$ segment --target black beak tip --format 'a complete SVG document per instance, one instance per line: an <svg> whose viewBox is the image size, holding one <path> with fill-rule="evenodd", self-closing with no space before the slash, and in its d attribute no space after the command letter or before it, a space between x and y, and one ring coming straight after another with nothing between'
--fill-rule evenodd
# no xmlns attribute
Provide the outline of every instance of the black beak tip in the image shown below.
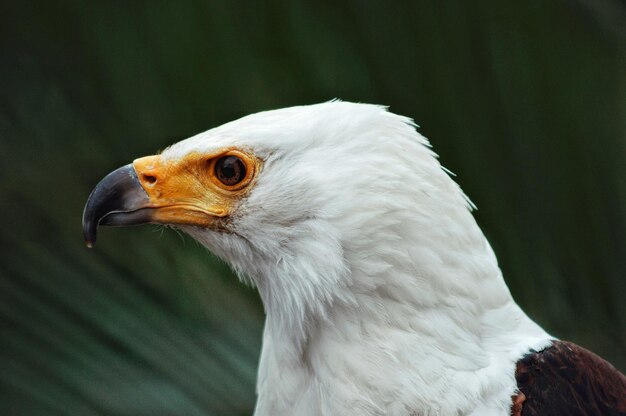
<svg viewBox="0 0 626 416"><path fill-rule="evenodd" d="M89 226L85 225L85 227L83 231L85 243L86 243L87 248L93 248L95 245L97 238L97 228L95 227L90 227L90 229L86 228Z"/></svg>
<svg viewBox="0 0 626 416"><path fill-rule="evenodd" d="M95 218L88 218L87 211L87 205L83 214L82 227L83 225L83 234L86 245L89 248L93 248L96 242L97 238L97 232L98 220L95 220Z"/></svg>
<svg viewBox="0 0 626 416"><path fill-rule="evenodd" d="M92 248L95 244L97 239L97 230L99 225L130 225L148 222L149 218L133 212L146 206L150 200L139 182L134 168L129 164L110 173L98 183L90 195L84 208L82 222L84 239L88 248Z"/></svg>

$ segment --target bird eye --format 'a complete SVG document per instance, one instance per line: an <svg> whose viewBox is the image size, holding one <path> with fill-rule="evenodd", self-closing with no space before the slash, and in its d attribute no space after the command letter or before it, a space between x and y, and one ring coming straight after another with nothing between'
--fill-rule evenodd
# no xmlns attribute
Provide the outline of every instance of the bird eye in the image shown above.
<svg viewBox="0 0 626 416"><path fill-rule="evenodd" d="M246 164L238 157L230 155L220 158L215 164L215 174L218 180L223 184L227 186L234 186L241 182L246 176Z"/></svg>

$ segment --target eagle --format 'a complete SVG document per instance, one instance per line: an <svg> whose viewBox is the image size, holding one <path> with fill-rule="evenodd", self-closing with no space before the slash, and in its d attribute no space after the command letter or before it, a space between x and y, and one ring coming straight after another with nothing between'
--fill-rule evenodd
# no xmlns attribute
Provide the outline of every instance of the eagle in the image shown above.
<svg viewBox="0 0 626 416"><path fill-rule="evenodd" d="M83 212L83 230L88 247L95 244L98 225L123 226L149 223L164 224L184 231L230 265L240 279L257 287L266 315L257 382L256 416L299 415L437 415L441 416L626 415L626 377L605 360L577 345L553 337L527 316L512 298L491 247L472 215L473 204L440 164L427 139L418 133L412 119L389 112L385 106L337 101L254 113L179 142L156 155L141 157L107 175L91 192Z"/></svg>

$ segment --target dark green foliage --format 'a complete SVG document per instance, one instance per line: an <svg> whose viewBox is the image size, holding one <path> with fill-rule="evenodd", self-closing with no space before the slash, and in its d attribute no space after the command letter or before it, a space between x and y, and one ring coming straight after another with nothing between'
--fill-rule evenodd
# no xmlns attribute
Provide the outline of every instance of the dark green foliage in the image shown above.
<svg viewBox="0 0 626 416"><path fill-rule="evenodd" d="M478 207L477 218L492 243L515 298L529 314L557 336L577 342L626 369L626 25L624 4L616 1L518 1L320 2L90 1L44 2L3 0L0 9L0 415L249 415L254 405L254 383L263 318L256 292L238 283L227 268L189 238L149 227L102 230L96 250L85 249L80 226L82 207L92 187L109 171L178 140L229 120L260 110L338 98L391 105L392 111L413 117Z"/></svg>

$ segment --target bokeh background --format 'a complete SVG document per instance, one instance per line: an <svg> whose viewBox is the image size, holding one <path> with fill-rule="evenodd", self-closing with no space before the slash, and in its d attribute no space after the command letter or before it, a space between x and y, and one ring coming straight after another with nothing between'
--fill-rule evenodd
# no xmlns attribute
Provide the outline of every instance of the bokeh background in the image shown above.
<svg viewBox="0 0 626 416"><path fill-rule="evenodd" d="M238 283L226 267L189 238L154 226L102 230L96 250L85 249L80 226L83 205L91 189L107 172L180 139L252 112L337 98L390 105L392 111L413 117L478 207L476 217L494 247L514 296L526 311L553 334L590 348L626 370L626 3L617 0L433 1L392 2L275 0L264 2L219 1L0 1L0 415L248 415L253 410L255 377L264 314L255 291Z"/></svg>

